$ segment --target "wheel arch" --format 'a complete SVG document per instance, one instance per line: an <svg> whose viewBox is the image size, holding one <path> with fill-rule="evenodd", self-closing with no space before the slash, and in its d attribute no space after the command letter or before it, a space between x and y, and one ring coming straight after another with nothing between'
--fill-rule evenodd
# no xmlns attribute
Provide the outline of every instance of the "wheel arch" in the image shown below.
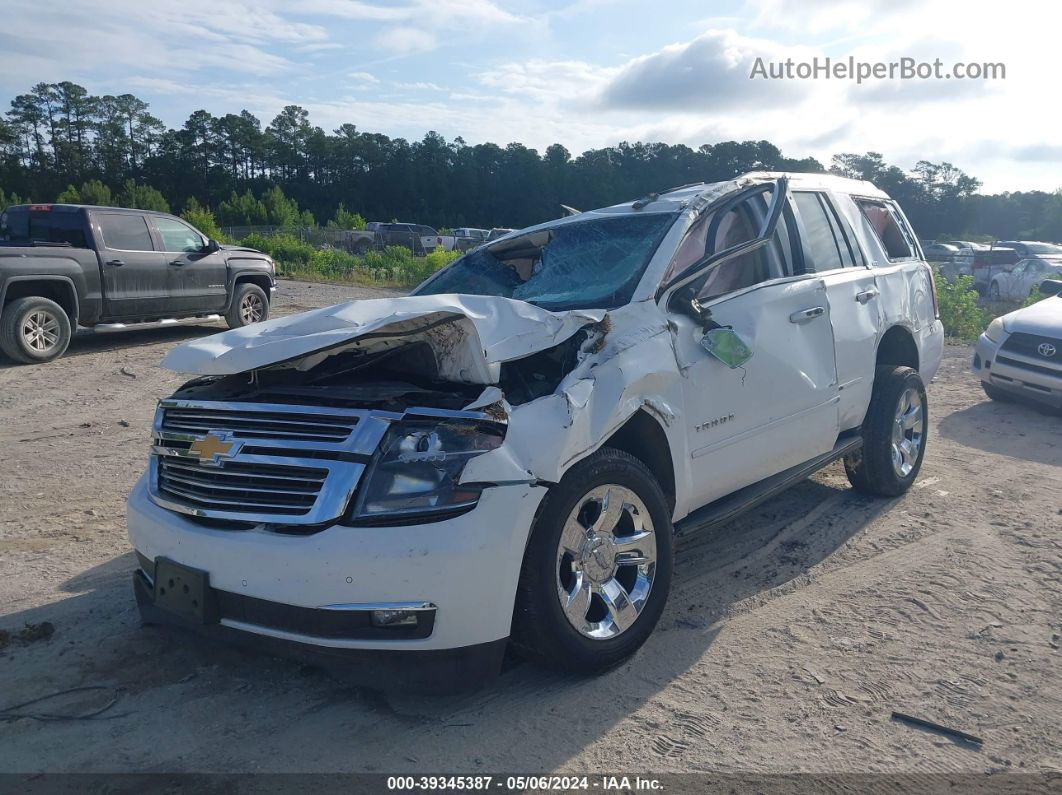
<svg viewBox="0 0 1062 795"><path fill-rule="evenodd" d="M919 349L913 333L903 325L896 325L889 328L882 337L878 345L876 356L876 367L887 366L907 366L918 371L920 362Z"/></svg>
<svg viewBox="0 0 1062 795"><path fill-rule="evenodd" d="M38 296L54 301L63 309L70 321L72 327L77 327L79 308L77 293L73 282L65 276L28 276L26 277L14 277L8 280L0 297L0 309L19 298Z"/></svg>
<svg viewBox="0 0 1062 795"><path fill-rule="evenodd" d="M248 283L254 284L262 289L266 296L266 301L271 302L270 288L273 286L269 275L263 272L246 271L237 274L234 279L231 294L227 306L231 306L233 300L237 289L241 284Z"/></svg>
<svg viewBox="0 0 1062 795"><path fill-rule="evenodd" d="M656 478L666 498L669 512L673 514L676 503L676 486L675 469L670 445L665 431L657 419L644 409L639 409L625 423L603 442L602 446L621 450L633 456L643 463Z"/></svg>

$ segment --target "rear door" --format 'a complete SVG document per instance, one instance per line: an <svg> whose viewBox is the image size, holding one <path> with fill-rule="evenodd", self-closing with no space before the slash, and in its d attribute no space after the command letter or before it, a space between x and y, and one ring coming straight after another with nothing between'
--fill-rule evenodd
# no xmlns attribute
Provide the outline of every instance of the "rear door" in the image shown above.
<svg viewBox="0 0 1062 795"><path fill-rule="evenodd" d="M92 223L98 242L98 250L103 269L103 285L108 317L134 320L164 316L173 309L172 298L169 291L167 267L164 254L157 250L147 220L143 214L100 211L92 212Z"/></svg>
<svg viewBox="0 0 1062 795"><path fill-rule="evenodd" d="M839 213L832 195L823 191L796 191L794 195L806 271L821 276L826 288L836 362L839 430L848 430L861 424L870 399L875 371L875 350L881 327L880 292L874 270L868 267L846 219Z"/></svg>
<svg viewBox="0 0 1062 795"><path fill-rule="evenodd" d="M672 324L677 359L684 374L682 419L689 441L691 482L695 502L701 505L831 450L837 438L836 387L833 338L824 279L803 271L795 220L783 180L742 191L695 222L678 249L661 297ZM739 364L709 352L713 334L735 332L752 355Z"/></svg>
<svg viewBox="0 0 1062 795"><path fill-rule="evenodd" d="M174 312L189 312L218 311L225 308L227 297L226 290L227 274L225 253L218 251L208 251L206 238L191 226L176 218L161 216L148 216L166 259L167 283Z"/></svg>

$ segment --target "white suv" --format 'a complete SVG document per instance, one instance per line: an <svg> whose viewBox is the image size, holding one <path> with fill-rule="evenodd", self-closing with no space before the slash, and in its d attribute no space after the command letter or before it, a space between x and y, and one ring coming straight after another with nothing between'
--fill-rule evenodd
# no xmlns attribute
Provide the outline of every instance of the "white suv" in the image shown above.
<svg viewBox="0 0 1062 795"><path fill-rule="evenodd" d="M287 649L382 663L389 673L413 681L477 683L499 667L505 645L551 666L582 672L607 670L641 647L663 611L672 579L674 533L712 527L843 456L852 486L869 494L900 495L914 482L926 448L926 384L941 362L943 338L930 271L899 207L871 184L824 175L755 173L724 183L689 186L522 230L469 252L404 298L359 301L271 321L183 344L168 355L164 366L200 375L158 406L150 468L129 497L128 533L141 561L134 583L144 620L192 625L204 632L282 642Z"/></svg>

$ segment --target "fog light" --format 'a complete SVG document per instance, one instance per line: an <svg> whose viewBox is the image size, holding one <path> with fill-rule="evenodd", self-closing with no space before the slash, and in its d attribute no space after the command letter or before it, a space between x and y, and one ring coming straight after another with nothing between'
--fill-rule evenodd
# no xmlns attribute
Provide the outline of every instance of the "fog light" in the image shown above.
<svg viewBox="0 0 1062 795"><path fill-rule="evenodd" d="M417 615L417 611L407 610L401 610L383 609L381 610L373 610L371 616L371 622L373 626L380 627L399 627L416 626L418 622Z"/></svg>

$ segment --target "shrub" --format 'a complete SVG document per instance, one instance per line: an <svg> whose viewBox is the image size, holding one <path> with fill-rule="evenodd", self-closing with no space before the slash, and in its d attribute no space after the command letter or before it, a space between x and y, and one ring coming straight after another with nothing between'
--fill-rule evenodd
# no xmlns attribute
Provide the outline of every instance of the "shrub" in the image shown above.
<svg viewBox="0 0 1062 795"><path fill-rule="evenodd" d="M987 326L994 315L982 308L978 301L979 297L973 286L973 279L969 276L959 276L950 281L942 277L937 270L936 277L938 307L946 336L965 341L975 340Z"/></svg>
<svg viewBox="0 0 1062 795"><path fill-rule="evenodd" d="M190 197L186 203L184 212L180 214L182 218L209 238L220 242L224 240L213 212L199 204L195 197Z"/></svg>
<svg viewBox="0 0 1062 795"><path fill-rule="evenodd" d="M255 233L247 236L241 241L241 245L260 250L268 254L285 270L295 266L305 266L310 263L316 251L313 246L290 234L282 234L267 236Z"/></svg>

